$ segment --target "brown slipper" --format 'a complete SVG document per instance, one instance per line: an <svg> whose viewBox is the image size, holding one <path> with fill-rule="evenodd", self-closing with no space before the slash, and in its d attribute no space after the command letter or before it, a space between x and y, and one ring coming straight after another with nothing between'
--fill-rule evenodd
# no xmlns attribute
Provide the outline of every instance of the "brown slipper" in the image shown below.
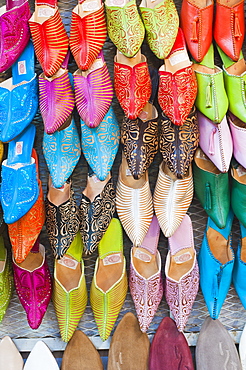
<svg viewBox="0 0 246 370"><path fill-rule="evenodd" d="M80 330L76 330L73 335L66 347L63 357L62 362L61 370L103 370L103 365L99 354L95 347L88 337Z"/></svg>
<svg viewBox="0 0 246 370"><path fill-rule="evenodd" d="M150 343L147 334L141 331L139 325L137 318L131 312L127 312L124 316L121 321L118 325L112 338L108 356L108 365L107 370L114 370L118 369L125 370L148 370L148 365L149 349Z"/></svg>

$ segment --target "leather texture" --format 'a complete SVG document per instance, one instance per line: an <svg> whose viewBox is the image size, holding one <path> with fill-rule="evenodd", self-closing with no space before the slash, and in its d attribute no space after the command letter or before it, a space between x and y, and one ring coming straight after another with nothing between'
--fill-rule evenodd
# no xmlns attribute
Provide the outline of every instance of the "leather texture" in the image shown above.
<svg viewBox="0 0 246 370"><path fill-rule="evenodd" d="M181 27L184 33L188 49L193 57L197 62L201 62L207 53L210 46L212 42L213 37L212 33L213 29L213 19L214 5L213 0L210 5L204 6L200 6L196 3L186 0L182 1L181 12L180 17Z"/></svg>
<svg viewBox="0 0 246 370"><path fill-rule="evenodd" d="M198 166L196 162L196 156L200 155L197 150L193 163L194 185L195 193L200 202L202 206L205 210L207 214L219 228L223 228L226 226L226 222L229 212L230 207L230 203L229 180L228 173L222 173L218 170L210 171ZM209 159L205 157L204 161L209 161ZM205 155L200 152L203 159Z"/></svg>
<svg viewBox="0 0 246 370"><path fill-rule="evenodd" d="M150 342L147 334L141 332L137 319L132 312L127 312L123 317L117 327L113 335L112 340L110 346L108 357L108 370L114 370L120 366L122 370L130 370L128 369L137 370L148 370L148 362ZM136 352L136 348L138 349Z"/></svg>
<svg viewBox="0 0 246 370"><path fill-rule="evenodd" d="M5 249L4 241L2 236L0 236L0 259L1 263L0 276L0 284L1 288L0 303L0 322L1 322L5 315L7 309L10 302L13 290L13 278L11 266L9 257L7 251L6 247ZM1 351L1 343L0 346L0 353L1 353L0 358L0 363L2 366L2 362L1 362L3 354Z"/></svg>
<svg viewBox="0 0 246 370"><path fill-rule="evenodd" d="M89 14L82 17L79 14L78 5L73 9L72 14L71 25L69 41L70 49L78 66L81 70L85 70L89 69L97 57L103 46L105 42L107 37L107 33L106 18L104 10L104 5L101 5L99 9Z"/></svg>
<svg viewBox="0 0 246 370"><path fill-rule="evenodd" d="M158 115L155 107L153 106L156 112L156 116L152 119L144 121L138 116L135 120L131 120L124 115L123 121L121 127L121 142L123 145L123 151L132 175L135 179L139 179L146 172L153 161L156 154L158 150Z"/></svg>
<svg viewBox="0 0 246 370"><path fill-rule="evenodd" d="M59 12L57 6L53 15L47 19L42 23L34 22L35 16L35 12L29 20L29 25L32 38L34 45L35 52L38 60L46 76L50 77L54 75L58 70L61 66L66 56L68 49L69 44L67 35Z"/></svg>
<svg viewBox="0 0 246 370"><path fill-rule="evenodd" d="M94 128L88 127L81 119L81 145L83 153L87 162L100 181L104 181L107 177L113 165L116 155L118 151L120 138L120 131L118 121L114 110L111 106L98 127Z"/></svg>
<svg viewBox="0 0 246 370"><path fill-rule="evenodd" d="M187 341L183 333L179 332L175 323L171 318L166 316L162 320L154 335L151 345L150 349L149 360L149 370L177 370L178 368L183 369L190 370L194 370L194 367L191 352L187 343Z"/></svg>
<svg viewBox="0 0 246 370"><path fill-rule="evenodd" d="M85 369L89 370L90 369L103 370L103 366L101 358L98 352L92 342L87 335L80 330L76 330L70 340L66 347L63 355L62 360L61 370L80 370Z"/></svg>
<svg viewBox="0 0 246 370"><path fill-rule="evenodd" d="M193 182L192 169L190 166L186 177L182 179L178 179L171 175L166 166L163 168L162 162L159 167L159 172L157 180L153 197L153 201L155 213L158 219L162 231L167 238L173 235L181 223L183 218L187 211L191 203L193 196Z"/></svg>
<svg viewBox="0 0 246 370"><path fill-rule="evenodd" d="M220 123L216 124L214 123L205 116L202 113L198 112L198 121L200 136L199 144L202 150L221 172L228 172L233 152L233 145L232 138L229 126L227 121L227 117L225 115Z"/></svg>
<svg viewBox="0 0 246 370"><path fill-rule="evenodd" d="M24 362L22 357L17 348L12 340L9 336L4 336L1 341L0 344L0 366L2 369L6 368L6 363L7 365L9 370L23 370Z"/></svg>
<svg viewBox="0 0 246 370"><path fill-rule="evenodd" d="M116 96L125 114L129 119L133 120L137 119L138 115L139 115L150 98L151 94L151 81L147 63L146 57L142 55L142 61L136 65L132 66L117 62L115 57L114 66L114 87Z"/></svg>
<svg viewBox="0 0 246 370"><path fill-rule="evenodd" d="M141 46L144 39L145 31L144 26L140 17L136 3L136 0L129 0L123 7L107 5L105 4L108 34L111 40L119 51L127 57L133 57L139 50Z"/></svg>
<svg viewBox="0 0 246 370"><path fill-rule="evenodd" d="M173 125L170 119L162 114L161 117L160 140L160 151L162 155L163 160L167 165L172 173L179 179L184 177L187 173L189 167L192 162L194 155L199 143L199 131L197 117L197 111L194 105L192 109L182 126Z"/></svg>
<svg viewBox="0 0 246 370"><path fill-rule="evenodd" d="M245 169L234 160L232 160L231 165L231 206L234 213L237 218L244 227L246 227L246 221L245 217L246 207L246 173Z"/></svg>
<svg viewBox="0 0 246 370"><path fill-rule="evenodd" d="M60 128L67 120L72 113L75 105L75 99L70 82L69 74L67 69L63 69L62 74L59 74L52 77L52 79L46 77L44 73L39 74L39 105L44 124L44 129L47 134L52 134Z"/></svg>
<svg viewBox="0 0 246 370"><path fill-rule="evenodd" d="M240 53L242 47L245 34L244 4L244 0L241 0L234 5L233 6L229 6L221 0L216 2L216 10L214 22L214 38L217 44L232 60L236 61L239 59Z"/></svg>
<svg viewBox="0 0 246 370"><path fill-rule="evenodd" d="M179 20L178 13L173 0L163 0L158 3L152 8L144 6L144 1L140 4L139 8L142 18L145 27L146 33L147 42L150 48L157 58L161 59L165 59L167 57L171 50L175 41L178 32Z"/></svg>
<svg viewBox="0 0 246 370"><path fill-rule="evenodd" d="M228 108L228 98L225 89L222 69L216 66L215 67L215 73L206 73L195 70L198 88L195 104L199 111L209 118L209 119L215 123L220 123L224 117L227 112Z"/></svg>
<svg viewBox="0 0 246 370"><path fill-rule="evenodd" d="M40 370L46 368L50 370L59 370L59 367L52 353L48 347L44 342L40 340L35 345L31 351L25 363L24 368L23 370L32 370L34 367L36 370Z"/></svg>
<svg viewBox="0 0 246 370"><path fill-rule="evenodd" d="M14 281L17 294L22 305L26 313L29 326L33 329L37 329L40 325L45 314L49 303L51 298L52 290L52 283L51 276L45 256L45 249L43 245L39 244L39 241L36 242L39 247L39 251L43 258L43 260L40 266L31 271L20 266L13 259L13 263Z"/></svg>
<svg viewBox="0 0 246 370"><path fill-rule="evenodd" d="M81 154L81 149L79 136L77 128L73 117L69 126L62 130L54 132L55 133L49 135L44 131L42 147L44 156L54 187L61 188L64 184L69 178L72 174L80 158Z"/></svg>
<svg viewBox="0 0 246 370"><path fill-rule="evenodd" d="M79 114L81 118L89 127L94 128L99 125L105 116L111 104L113 96L113 88L107 66L104 60L103 54L101 51L97 58L92 65L90 69L85 72L77 71L73 74L76 106Z"/></svg>
<svg viewBox="0 0 246 370"><path fill-rule="evenodd" d="M230 114L228 116L228 120L230 128L232 138L233 142L233 155L238 162L245 168L246 168L245 148L246 142L246 123L243 122L239 120L234 116Z"/></svg>
<svg viewBox="0 0 246 370"><path fill-rule="evenodd" d="M233 218L233 213L230 212L226 221L226 226L222 229L219 229L209 216L207 224L198 258L198 261L200 273L200 285L204 298L207 307L210 315L213 320L218 318L223 304L228 292L232 279L232 274L234 263L234 254L232 249L230 236ZM223 236L227 241L232 257L229 261L223 264L217 259L216 259L211 251L207 236L207 231L212 228ZM216 242L215 238L213 242Z"/></svg>
<svg viewBox="0 0 246 370"><path fill-rule="evenodd" d="M21 54L27 45L30 38L30 33L28 23L28 21L31 16L31 14L28 1L24 1L21 6L16 6L11 9L7 10L1 14L0 19L1 36L0 39L0 73L5 71L12 66Z"/></svg>
<svg viewBox="0 0 246 370"><path fill-rule="evenodd" d="M196 361L196 369L206 370L208 369L215 370L219 368L223 368L225 363L231 364L236 369L241 369L241 365L237 349L233 340L224 325L218 320L213 320L208 316L205 320L201 328L198 338L195 355Z"/></svg>
<svg viewBox="0 0 246 370"><path fill-rule="evenodd" d="M232 281L235 289L237 293L244 308L245 310L246 308L245 286L244 282L245 280L246 268L246 264L244 260L242 259L243 253L243 248L245 251L245 244L246 230L245 226L241 223L240 224L240 239L239 239L237 251L235 255L235 259L232 277Z"/></svg>

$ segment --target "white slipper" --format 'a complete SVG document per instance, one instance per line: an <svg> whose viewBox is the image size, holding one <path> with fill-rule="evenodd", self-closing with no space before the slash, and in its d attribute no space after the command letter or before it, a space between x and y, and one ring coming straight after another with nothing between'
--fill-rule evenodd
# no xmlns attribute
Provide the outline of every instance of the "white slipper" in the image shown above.
<svg viewBox="0 0 246 370"><path fill-rule="evenodd" d="M242 370L246 370L246 325L245 325L243 330L241 336L239 343L239 353L242 366Z"/></svg>
<svg viewBox="0 0 246 370"><path fill-rule="evenodd" d="M58 364L57 363L52 353L48 347L44 342L40 341L38 341L33 348L31 352L28 357L24 367L24 370L45 370L43 369L52 370L59 370Z"/></svg>
<svg viewBox="0 0 246 370"><path fill-rule="evenodd" d="M23 359L14 343L10 337L6 336L1 340L0 345L0 370L22 370L24 365Z"/></svg>

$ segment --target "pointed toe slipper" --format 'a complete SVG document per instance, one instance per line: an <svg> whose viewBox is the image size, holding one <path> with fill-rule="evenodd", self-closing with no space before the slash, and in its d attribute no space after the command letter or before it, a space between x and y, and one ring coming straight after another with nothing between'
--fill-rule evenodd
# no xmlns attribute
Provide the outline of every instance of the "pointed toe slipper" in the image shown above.
<svg viewBox="0 0 246 370"><path fill-rule="evenodd" d="M26 47L21 54L12 67L12 77L0 83L0 140L3 142L9 142L18 136L32 121L38 109L38 83L35 71L35 60L33 44L30 40Z"/></svg>
<svg viewBox="0 0 246 370"><path fill-rule="evenodd" d="M51 276L45 255L45 249L43 245L40 244L38 239L26 258L21 264L17 264L13 257L14 284L15 282L16 291L22 305L26 313L29 326L33 329L37 329L40 325L45 314L51 298L52 290L52 285Z"/></svg>
<svg viewBox="0 0 246 370"><path fill-rule="evenodd" d="M76 106L81 119L88 125L88 127L94 128L98 126L104 118L110 107L113 97L113 88L108 69L104 59L103 52L101 51L91 66L86 72L79 69L73 73Z"/></svg>
<svg viewBox="0 0 246 370"><path fill-rule="evenodd" d="M129 170L126 159L122 156L122 163L120 167L116 191L116 209L120 220L124 229L134 246L141 246L144 238L149 228L153 215L153 205L148 176L148 171L138 180L134 179Z"/></svg>
<svg viewBox="0 0 246 370"><path fill-rule="evenodd" d="M116 155L118 151L120 136L120 131L118 121L115 112L111 106L100 124L97 128L89 128L81 119L81 144L83 153L86 159L88 164L95 174L100 181L104 181L107 177L111 169Z"/></svg>
<svg viewBox="0 0 246 370"><path fill-rule="evenodd" d="M201 370L205 370L209 369L214 370L221 368L221 370L226 363L234 365L231 365L236 369L242 369L241 365L238 352L236 347L234 341L222 323L218 320L212 320L211 317L207 317L204 322L202 326L198 337L195 354L196 362L196 368Z"/></svg>
<svg viewBox="0 0 246 370"><path fill-rule="evenodd" d="M133 247L131 251L131 257L129 281L130 291L135 307L141 331L146 332L151 323L161 301L163 294L163 283L161 273L161 257L159 251L157 250L160 232L160 228L156 216L153 216L149 229L142 243L141 247Z"/></svg>
<svg viewBox="0 0 246 370"><path fill-rule="evenodd" d="M176 325L174 321L169 317L164 317L161 322L154 336L150 347L149 362L149 370L176 370L179 368L181 369L194 370L194 367L191 352L189 348L188 343L183 333L178 330Z"/></svg>
<svg viewBox="0 0 246 370"><path fill-rule="evenodd" d="M13 65L25 48L30 38L30 33L28 23L29 18L30 20L31 14L30 9L28 1L23 1L18 4L8 7L8 3L4 6L0 8L0 15L1 33L0 42L1 46L0 55L0 73L4 72Z"/></svg>
<svg viewBox="0 0 246 370"><path fill-rule="evenodd" d="M34 370L32 369L40 370L45 368L51 370L59 370L59 367L55 358L50 350L46 344L42 341L38 341L33 348L30 353L25 363L24 369L22 370Z"/></svg>
<svg viewBox="0 0 246 370"><path fill-rule="evenodd" d="M172 236L179 226L191 203L193 198L193 184L192 167L190 166L185 177L183 179L179 179L174 175L170 171L162 161L159 168L159 172L153 197L153 201L155 212L161 228L165 236L168 237Z"/></svg>
<svg viewBox="0 0 246 370"><path fill-rule="evenodd" d="M108 338L113 328L126 297L128 287L126 269L126 261L123 252L123 232L119 219L113 218L110 223L108 228L101 240L98 247L99 252L99 256L96 262L90 293L90 299L91 305L97 325L100 337L104 341Z"/></svg>
<svg viewBox="0 0 246 370"><path fill-rule="evenodd" d="M161 119L160 142L160 151L162 155L163 160L167 165L172 173L179 179L183 178L187 173L189 167L192 162L194 155L199 143L199 130L197 116L197 111L194 105L191 111L182 126L178 126L173 124L170 119L162 114Z"/></svg>
<svg viewBox="0 0 246 370"><path fill-rule="evenodd" d="M107 30L104 6L101 0L94 1L87 0L79 3L72 11L71 27L69 41L70 49L78 66L79 69L84 70L88 70L97 57L105 42L107 37Z"/></svg>
<svg viewBox="0 0 246 370"><path fill-rule="evenodd" d="M103 370L103 366L101 358L98 352L90 339L80 330L76 330L71 338L68 343L65 349L62 360L61 370L74 370L78 369L83 370Z"/></svg>
<svg viewBox="0 0 246 370"><path fill-rule="evenodd" d="M0 346L0 368L4 369L5 368L6 370L6 366L9 370L23 370L24 362L22 357L20 353L12 340L9 336L6 336L1 339Z"/></svg>
<svg viewBox="0 0 246 370"><path fill-rule="evenodd" d="M117 327L113 335L112 340L110 346L108 357L108 370L116 370L120 365L122 370L136 369L141 370L148 370L148 363L150 342L147 334L142 332L141 332L137 318L131 312L127 312L123 317ZM137 347L137 351L135 350Z"/></svg>
<svg viewBox="0 0 246 370"><path fill-rule="evenodd" d="M123 145L123 151L130 170L133 176L136 180L142 177L153 161L158 149L158 113L154 105L150 103L147 103L140 114L135 120L131 120L125 115L121 127L121 142Z"/></svg>
<svg viewBox="0 0 246 370"><path fill-rule="evenodd" d="M45 131L44 133L42 147L44 156L52 181L53 186L56 188L62 188L62 187L72 174L80 158L81 154L81 149L79 136L77 128L73 117L71 117L71 121L69 125L65 128L57 131L49 135Z"/></svg>
<svg viewBox="0 0 246 370"><path fill-rule="evenodd" d="M0 284L1 288L0 295L0 322L1 322L4 316L9 305L13 290L13 278L11 266L9 256L8 258L7 250L4 245L4 241L2 236L0 236ZM0 356L0 363L1 365L1 360L2 358L0 354Z"/></svg>
<svg viewBox="0 0 246 370"><path fill-rule="evenodd" d="M59 260L55 260L54 273L53 292L52 299L59 326L61 337L64 342L68 342L72 337L83 314L87 303L87 294L84 270L84 263L82 258L83 246L80 234L78 232L63 258Z"/></svg>
<svg viewBox="0 0 246 370"><path fill-rule="evenodd" d="M68 37L59 12L56 0L49 2L53 5L44 4L42 0L37 0L35 3L35 10L32 16L29 20L29 26L34 46L36 56L46 76L51 77L56 73L61 66L66 56L69 44Z"/></svg>
<svg viewBox="0 0 246 370"><path fill-rule="evenodd" d="M1 174L2 176L1 190L0 194L2 207L3 209L5 222L9 224L18 220L26 214L32 207L38 199L39 191L37 171L35 160L31 155L35 137L36 127L31 123L21 134L8 144L8 154L7 159L3 161Z"/></svg>
<svg viewBox="0 0 246 370"><path fill-rule="evenodd" d="M165 292L166 300L170 308L179 331L184 331L187 322L192 309L192 307L199 289L199 271L194 243L192 224L190 217L186 214L183 219L179 227L173 235L168 238L169 250L166 261L165 270L165 274L166 278L165 283Z"/></svg>

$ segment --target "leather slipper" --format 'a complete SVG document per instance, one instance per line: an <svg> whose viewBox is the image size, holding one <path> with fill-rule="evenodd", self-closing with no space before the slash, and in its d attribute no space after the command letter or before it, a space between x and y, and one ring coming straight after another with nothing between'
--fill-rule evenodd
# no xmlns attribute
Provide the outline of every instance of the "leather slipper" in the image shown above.
<svg viewBox="0 0 246 370"><path fill-rule="evenodd" d="M39 370L44 369L55 370L59 370L58 364L57 363L53 355L48 347L44 342L40 341L38 341L33 348L31 352L28 357L24 367L24 370Z"/></svg>
<svg viewBox="0 0 246 370"><path fill-rule="evenodd" d="M0 344L0 369L15 370L22 370L23 368L24 363L22 358L17 348L12 340L9 336L5 336L1 341Z"/></svg>
<svg viewBox="0 0 246 370"><path fill-rule="evenodd" d="M112 338L108 356L108 366L107 370L114 370L118 369L125 370L148 370L149 345L150 345L148 337L146 333L141 332L137 318L130 312L126 313L117 327Z"/></svg>
<svg viewBox="0 0 246 370"><path fill-rule="evenodd" d="M103 365L99 354L95 347L88 337L80 330L76 330L73 335L66 347L63 357L62 361L61 370L103 370Z"/></svg>
<svg viewBox="0 0 246 370"><path fill-rule="evenodd" d="M168 317L164 317L155 334L150 348L149 363L149 370L175 370L180 369L193 370L194 368L192 357L188 344L185 337L183 333L179 332L174 321Z"/></svg>
<svg viewBox="0 0 246 370"><path fill-rule="evenodd" d="M200 331L197 343L196 350L196 368L200 370L214 370L221 369L225 368L227 363L228 368L241 369L240 359L235 345L231 337L225 327L221 324L219 320L214 320L210 317L207 317L204 322Z"/></svg>

